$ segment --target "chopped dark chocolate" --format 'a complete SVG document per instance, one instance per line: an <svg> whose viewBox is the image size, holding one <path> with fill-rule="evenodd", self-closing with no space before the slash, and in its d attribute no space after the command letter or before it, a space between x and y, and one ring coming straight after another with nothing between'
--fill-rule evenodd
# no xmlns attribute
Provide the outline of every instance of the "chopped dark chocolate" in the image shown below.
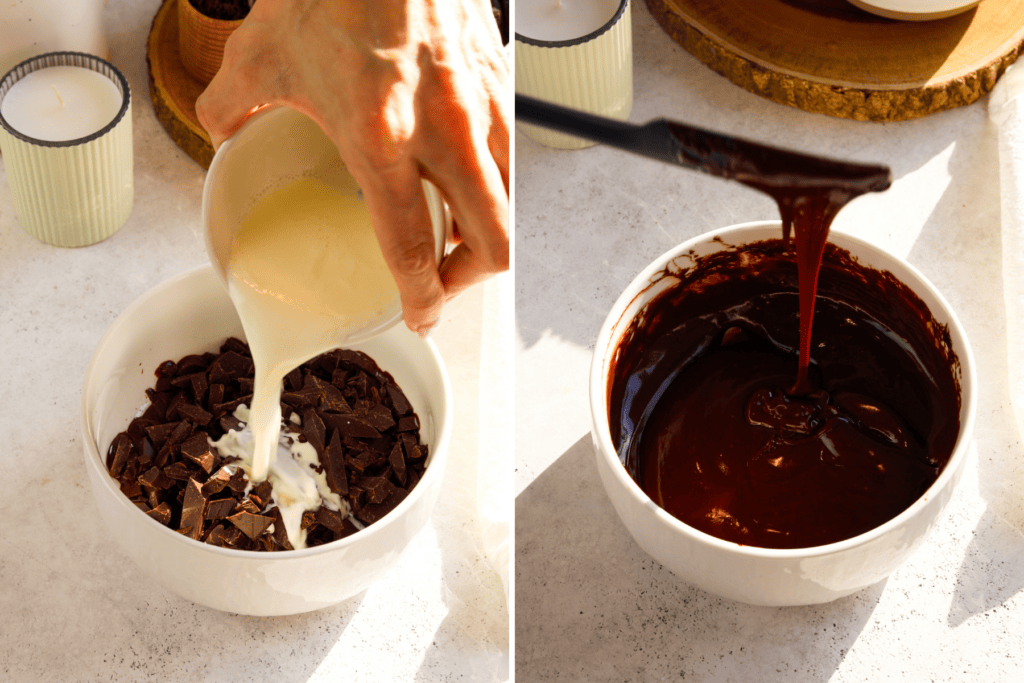
<svg viewBox="0 0 1024 683"><path fill-rule="evenodd" d="M169 477L161 470L154 466L141 475L138 480L141 485L147 486L153 489L168 489L174 484L174 480Z"/></svg>
<svg viewBox="0 0 1024 683"><path fill-rule="evenodd" d="M395 444L389 457L389 463L390 463L396 479L399 485L405 486L407 478L406 475L406 466L403 447L398 443Z"/></svg>
<svg viewBox="0 0 1024 683"><path fill-rule="evenodd" d="M322 415L323 421L327 428L333 430L337 430L344 436L350 436L356 438L380 438L380 433L375 428L364 420L351 415L345 414L326 413Z"/></svg>
<svg viewBox="0 0 1024 683"><path fill-rule="evenodd" d="M198 403L202 401L208 387L207 377L205 372L197 372L186 375L180 375L170 380L170 384L176 387L183 388L190 388L192 392L192 399Z"/></svg>
<svg viewBox="0 0 1024 683"><path fill-rule="evenodd" d="M244 423L232 415L223 415L219 421L221 428L225 433L229 431L241 431L244 427Z"/></svg>
<svg viewBox="0 0 1024 683"><path fill-rule="evenodd" d="M374 504L379 504L385 501L390 494L394 491L395 486L383 476L381 477L367 477L361 480L360 485L367 493L369 503Z"/></svg>
<svg viewBox="0 0 1024 683"><path fill-rule="evenodd" d="M269 504L272 493L272 485L269 481L265 480L253 488L250 492L249 496L259 508L261 510Z"/></svg>
<svg viewBox="0 0 1024 683"><path fill-rule="evenodd" d="M165 502L164 502L147 512L149 516L165 526L169 525L172 515L171 507Z"/></svg>
<svg viewBox="0 0 1024 683"><path fill-rule="evenodd" d="M302 412L302 424L301 422L302 433L306 438L307 442L313 446L320 457L323 453L325 448L325 423L314 409L310 408Z"/></svg>
<svg viewBox="0 0 1024 683"><path fill-rule="evenodd" d="M255 539L266 531L268 527L275 521L271 517L242 511L226 519L251 539Z"/></svg>
<svg viewBox="0 0 1024 683"><path fill-rule="evenodd" d="M179 528L183 533L196 540L201 539L205 512L206 498L203 496L200 483L193 478L186 484Z"/></svg>
<svg viewBox="0 0 1024 683"><path fill-rule="evenodd" d="M131 440L127 433L122 433L117 436L115 441L114 452L110 468L111 476L118 477L123 473L128 462L129 455L131 448Z"/></svg>
<svg viewBox="0 0 1024 683"><path fill-rule="evenodd" d="M221 467L214 475L209 478L203 486L203 491L204 495L211 496L220 493L228 484L232 477L232 474L227 467Z"/></svg>
<svg viewBox="0 0 1024 683"><path fill-rule="evenodd" d="M348 493L348 483L344 455L341 443L341 435L335 431L321 459L321 463L325 470L328 487L334 492L343 496Z"/></svg>
<svg viewBox="0 0 1024 683"><path fill-rule="evenodd" d="M207 435L204 433L200 432L193 435L181 444L181 453L183 457L195 463L201 467L205 473L209 474L213 469L215 462L215 457L210 448Z"/></svg>
<svg viewBox="0 0 1024 683"><path fill-rule="evenodd" d="M390 383L386 385L387 394L391 399L395 411L400 417L411 413L413 409L404 393L396 384Z"/></svg>
<svg viewBox="0 0 1024 683"><path fill-rule="evenodd" d="M177 414L196 424L206 426L213 417L213 415L197 405L183 404L177 407Z"/></svg>
<svg viewBox="0 0 1024 683"><path fill-rule="evenodd" d="M210 500L207 504L205 515L205 520L223 519L233 514L237 503L234 498L226 498L224 499Z"/></svg>
<svg viewBox="0 0 1024 683"><path fill-rule="evenodd" d="M109 445L105 463L127 497L145 514L189 537L217 546L242 550L273 551L292 549L269 480L252 486L242 470L210 446L227 432L244 428L233 412L252 401L253 365L247 345L234 337L223 342L219 353L195 354L159 365L155 385L145 391L149 404ZM355 518L368 525L391 511L420 480L428 448L418 442L419 423L405 394L395 384L393 378L360 351L336 350L302 365L287 375L283 383L282 416L294 424L284 426L292 438L312 444L320 460L309 467L325 475L328 487L347 503L341 512L323 506L302 516L308 546L332 542L357 532Z"/></svg>

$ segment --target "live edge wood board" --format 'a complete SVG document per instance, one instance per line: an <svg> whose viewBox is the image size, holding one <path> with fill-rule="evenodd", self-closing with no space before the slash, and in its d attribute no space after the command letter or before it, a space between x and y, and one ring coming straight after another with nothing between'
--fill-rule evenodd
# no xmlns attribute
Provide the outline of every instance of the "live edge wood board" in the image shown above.
<svg viewBox="0 0 1024 683"><path fill-rule="evenodd" d="M677 42L710 68L747 90L776 102L825 115L864 121L903 121L973 103L990 91L1007 67L1016 60L1024 40L1024 0L982 0L977 7L950 18L923 22L897 21L871 15L841 0L645 0L656 21Z"/></svg>

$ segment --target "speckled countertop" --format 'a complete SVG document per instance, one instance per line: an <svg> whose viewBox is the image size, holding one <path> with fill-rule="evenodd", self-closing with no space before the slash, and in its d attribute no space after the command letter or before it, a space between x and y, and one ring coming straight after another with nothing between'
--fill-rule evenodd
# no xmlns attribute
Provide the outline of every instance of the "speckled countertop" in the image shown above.
<svg viewBox="0 0 1024 683"><path fill-rule="evenodd" d="M494 320L511 306L511 279L507 276L470 291L450 305L434 337L451 375L455 404L455 425L444 489L431 521L391 572L364 592L338 606L306 615L263 619L226 614L195 606L151 583L119 550L99 516L85 474L79 416L82 375L97 342L113 320L131 301L164 279L206 261L199 219L204 171L176 147L157 121L150 103L145 60L146 37L159 0L109 0L104 12L113 62L127 75L133 92L135 205L127 224L109 240L83 249L65 250L41 244L22 230L15 217L5 173L0 171L0 439L0 654L0 680L17 683L51 681L367 681L503 681L509 679L509 616L500 579L484 557L477 513L477 471L493 466L493 443L508 443L507 402L480 396L480 385L510 396L511 366Z"/></svg>
<svg viewBox="0 0 1024 683"><path fill-rule="evenodd" d="M896 182L888 193L857 199L838 216L834 229L857 234L906 259L936 285L957 312L971 341L979 374L978 416L965 477L932 535L912 559L882 583L828 605L794 608L753 607L717 598L681 581L642 551L620 523L599 482L589 435L588 376L591 348L608 311L626 284L655 257L698 233L741 222L778 218L771 200L739 186L605 148L565 151L546 148L519 133L516 137L516 447L515 664L517 681L1022 681L1024 649L1024 537L1008 512L1024 487L1014 470L1024 455L1009 406L1002 293L998 150L985 99L972 106L897 125L860 123L814 115L759 99L705 68L661 31L642 2L633 4L634 123L665 116L709 128L831 156L891 164Z"/></svg>

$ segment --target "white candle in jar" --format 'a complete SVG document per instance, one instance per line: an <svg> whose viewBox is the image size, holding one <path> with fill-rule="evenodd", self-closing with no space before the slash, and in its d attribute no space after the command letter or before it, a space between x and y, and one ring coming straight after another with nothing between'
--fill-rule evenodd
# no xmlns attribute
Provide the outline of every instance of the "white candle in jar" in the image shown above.
<svg viewBox="0 0 1024 683"><path fill-rule="evenodd" d="M106 76L90 69L74 66L52 66L29 73L14 84L0 103L0 114L12 128L25 136L44 141L66 141L79 139L97 132L113 121L121 107L124 98L115 84Z"/></svg>
<svg viewBox="0 0 1024 683"><path fill-rule="evenodd" d="M515 32L525 37L541 41L561 41L577 39L596 31L609 22L615 15L621 4L621 0L516 0Z"/></svg>

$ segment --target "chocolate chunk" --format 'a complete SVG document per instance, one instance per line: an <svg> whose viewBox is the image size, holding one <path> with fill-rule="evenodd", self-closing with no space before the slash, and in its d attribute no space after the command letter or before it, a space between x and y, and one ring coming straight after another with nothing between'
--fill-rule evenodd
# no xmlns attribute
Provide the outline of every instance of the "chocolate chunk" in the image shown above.
<svg viewBox="0 0 1024 683"><path fill-rule="evenodd" d="M137 480L127 480L123 479L119 480L120 484L120 489L124 495L130 499L133 499L143 495L142 489Z"/></svg>
<svg viewBox="0 0 1024 683"><path fill-rule="evenodd" d="M363 506L356 512L356 516L363 524L368 525L375 523L395 508L404 498L407 493L404 489L394 488L390 496L380 503L369 503Z"/></svg>
<svg viewBox="0 0 1024 683"><path fill-rule="evenodd" d="M236 526L233 525L229 527L225 527L222 537L225 547L235 547L244 539L244 535L240 529Z"/></svg>
<svg viewBox="0 0 1024 683"><path fill-rule="evenodd" d="M212 410L216 414L232 414L241 405L250 405L252 400L251 387L248 393L230 401L214 405Z"/></svg>
<svg viewBox="0 0 1024 683"><path fill-rule="evenodd" d="M228 337L219 349L223 353L230 351L234 351L234 352L244 356L251 356L248 345L243 341L235 337Z"/></svg>
<svg viewBox="0 0 1024 683"><path fill-rule="evenodd" d="M203 494L209 497L221 492L228 484L232 477L232 474L228 467L222 467L202 485Z"/></svg>
<svg viewBox="0 0 1024 683"><path fill-rule="evenodd" d="M335 431L321 458L321 463L325 469L327 484L332 491L343 496L348 493L348 484L343 450L339 433Z"/></svg>
<svg viewBox="0 0 1024 683"><path fill-rule="evenodd" d="M317 522L336 533L341 531L343 527L346 515L339 511L331 510L322 506L316 510L314 515Z"/></svg>
<svg viewBox="0 0 1024 683"><path fill-rule="evenodd" d="M209 530L203 538L203 542L213 545L223 547L225 543L224 537L226 529L223 525L218 524Z"/></svg>
<svg viewBox="0 0 1024 683"><path fill-rule="evenodd" d="M205 513L205 520L223 519L233 514L237 503L233 498L216 499L208 501Z"/></svg>
<svg viewBox="0 0 1024 683"><path fill-rule="evenodd" d="M248 484L248 482L245 473L241 468L237 468L227 483L227 487L238 494L243 494Z"/></svg>
<svg viewBox="0 0 1024 683"><path fill-rule="evenodd" d="M420 427L418 416L413 415L402 417L398 420L397 431L402 432L418 431Z"/></svg>
<svg viewBox="0 0 1024 683"><path fill-rule="evenodd" d="M325 447L325 424L316 411L311 408L306 410L302 414L302 433L306 439L315 449L319 457L323 454Z"/></svg>
<svg viewBox="0 0 1024 683"><path fill-rule="evenodd" d="M178 361L177 365L179 374L186 374L206 369L207 363L201 354L192 354L184 357Z"/></svg>
<svg viewBox="0 0 1024 683"><path fill-rule="evenodd" d="M261 511L260 507L255 504L251 499L247 498L245 500L241 501L236 504L235 510L239 512L247 512L251 514L259 514Z"/></svg>
<svg viewBox="0 0 1024 683"><path fill-rule="evenodd" d="M296 392L282 392L281 397L282 402L290 406L297 408L302 408L313 407L315 398L308 395L300 391Z"/></svg>
<svg viewBox="0 0 1024 683"><path fill-rule="evenodd" d="M206 500L202 493L200 483L193 478L186 484L179 529L191 538L199 540L202 534Z"/></svg>
<svg viewBox="0 0 1024 683"><path fill-rule="evenodd" d="M273 528L271 532L277 546L283 549L293 549L288 538L284 522L279 508L275 506L267 512L267 516L271 517L273 521Z"/></svg>
<svg viewBox="0 0 1024 683"><path fill-rule="evenodd" d="M163 471L156 467L152 467L138 478L139 483L152 489L168 489L174 484L174 480L167 476Z"/></svg>
<svg viewBox="0 0 1024 683"><path fill-rule="evenodd" d="M194 475L195 471L183 462L177 462L163 468L163 474L172 479L178 481L186 481Z"/></svg>
<svg viewBox="0 0 1024 683"><path fill-rule="evenodd" d="M170 360L166 360L157 367L154 374L159 378L164 377L172 378L178 374L177 364Z"/></svg>
<svg viewBox="0 0 1024 683"><path fill-rule="evenodd" d="M218 383L216 384L211 384L208 391L205 404L209 410L213 411L213 406L223 403L225 395L225 385Z"/></svg>
<svg viewBox="0 0 1024 683"><path fill-rule="evenodd" d="M363 420L368 424L379 432L384 432L395 426L395 421L390 410L382 404L378 403L370 403L363 401L360 406L360 410L354 415Z"/></svg>
<svg viewBox="0 0 1024 683"><path fill-rule="evenodd" d="M167 423L155 424L145 429L146 433L148 437L153 443L155 447L159 448L164 444L170 435L178 425L178 422L165 422Z"/></svg>
<svg viewBox="0 0 1024 683"><path fill-rule="evenodd" d="M255 539L263 533L274 521L271 517L242 511L226 519L229 521L250 539Z"/></svg>
<svg viewBox="0 0 1024 683"><path fill-rule="evenodd" d="M303 512L301 519L300 526L301 529L307 530L314 526L314 525L318 524L315 513L307 510L308 511Z"/></svg>
<svg viewBox="0 0 1024 683"><path fill-rule="evenodd" d="M333 430L337 430L344 436L350 436L354 438L380 438L380 433L375 428L363 420L350 415L331 413L326 413L322 415L323 421L327 428Z"/></svg>
<svg viewBox="0 0 1024 683"><path fill-rule="evenodd" d="M230 431L242 431L244 428L244 423L232 415L224 415L219 419L219 423L224 432L226 433Z"/></svg>
<svg viewBox="0 0 1024 683"><path fill-rule="evenodd" d="M165 526L170 524L172 513L171 507L165 502L147 512L149 516Z"/></svg>
<svg viewBox="0 0 1024 683"><path fill-rule="evenodd" d="M188 400L184 391L179 391L171 398L167 405L164 416L167 421L180 419L178 415L178 408L179 406L188 402Z"/></svg>
<svg viewBox="0 0 1024 683"><path fill-rule="evenodd" d="M407 480L406 473L406 466L403 446L396 442L389 457L389 461L396 479L399 485L405 486Z"/></svg>
<svg viewBox="0 0 1024 683"><path fill-rule="evenodd" d="M284 379L284 386L287 391L297 391L301 389L303 385L303 377L300 368L295 368L286 375Z"/></svg>
<svg viewBox="0 0 1024 683"><path fill-rule="evenodd" d="M379 504L385 501L391 493L395 490L395 486L384 477L367 477L360 482L360 486L367 492L368 502L372 504Z"/></svg>
<svg viewBox="0 0 1024 683"><path fill-rule="evenodd" d="M355 533L359 530L353 523L350 517L346 517L342 524L342 528L334 533L334 541L340 540Z"/></svg>
<svg viewBox="0 0 1024 683"><path fill-rule="evenodd" d="M173 386L184 389L186 388L191 389L193 400L198 403L202 401L206 393L208 386L207 376L205 372L197 372L185 375L180 375L169 381Z"/></svg>
<svg viewBox="0 0 1024 683"><path fill-rule="evenodd" d="M208 379L210 383L224 383L246 375L252 364L252 360L235 351L228 351L218 356L210 366L208 370Z"/></svg>
<svg viewBox="0 0 1024 683"><path fill-rule="evenodd" d="M257 506L261 510L269 504L272 492L272 484L268 481L265 480L253 488L250 492L249 496Z"/></svg>
<svg viewBox="0 0 1024 683"><path fill-rule="evenodd" d="M112 476L117 477L121 475L125 470L129 458L131 447L131 440L127 433L123 432L116 437L115 444L115 448L110 467L109 469Z"/></svg>
<svg viewBox="0 0 1024 683"><path fill-rule="evenodd" d="M187 404L180 404L177 408L178 415L196 424L204 426L208 424L213 417L213 415L197 405Z"/></svg>
<svg viewBox="0 0 1024 683"><path fill-rule="evenodd" d="M400 416L408 415L413 409L411 404L402 390L395 384L391 383L386 385L386 390L388 395L391 399L395 412Z"/></svg>
<svg viewBox="0 0 1024 683"><path fill-rule="evenodd" d="M215 459L208 442L208 436L201 432L193 435L181 444L181 453L183 457L195 463L201 467L205 473L209 474L213 469L215 463Z"/></svg>

